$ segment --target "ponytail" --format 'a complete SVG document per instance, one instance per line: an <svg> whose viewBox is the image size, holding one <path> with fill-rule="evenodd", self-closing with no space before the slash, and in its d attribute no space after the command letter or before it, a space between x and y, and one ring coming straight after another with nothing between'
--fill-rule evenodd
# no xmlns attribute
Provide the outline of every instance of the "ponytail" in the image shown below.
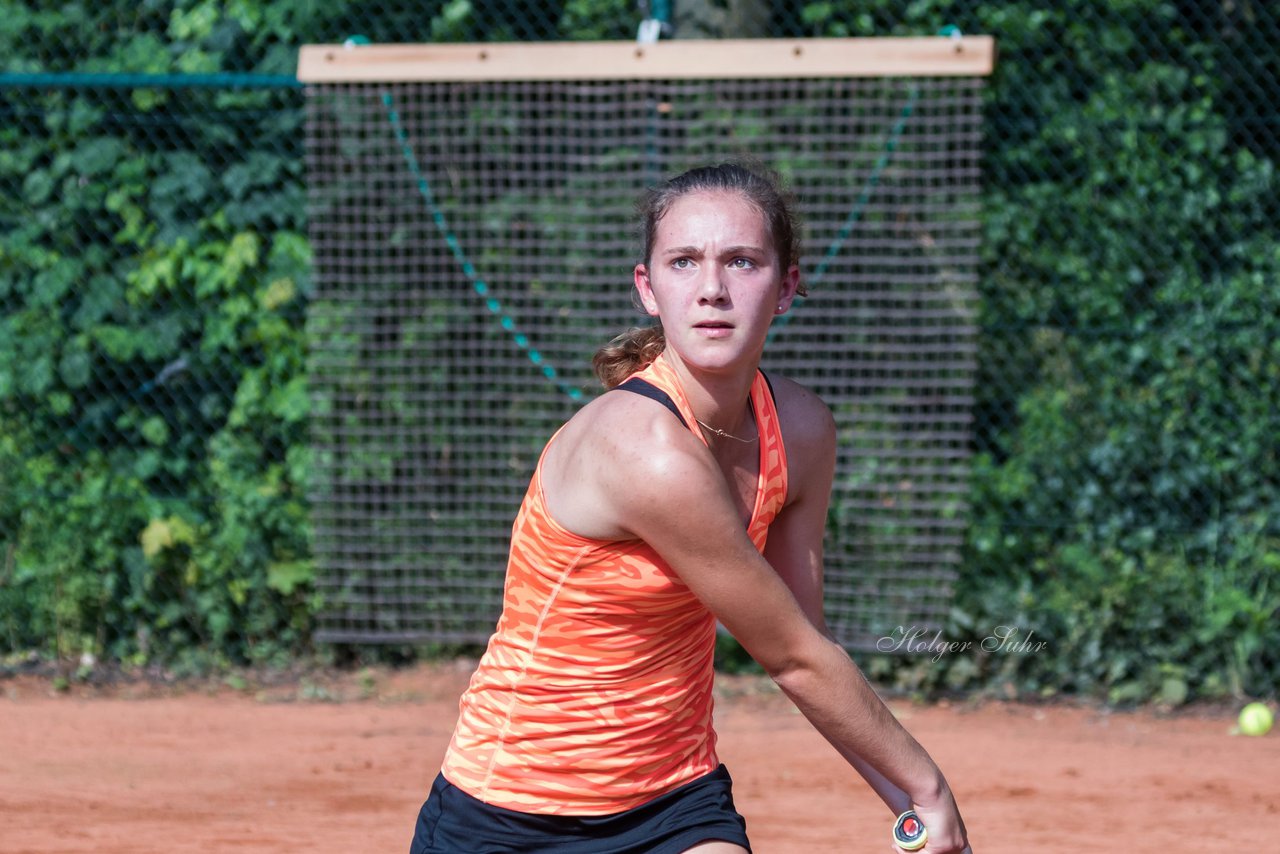
<svg viewBox="0 0 1280 854"><path fill-rule="evenodd" d="M597 376L606 390L614 388L633 374L651 364L665 349L665 339L661 324L649 327L633 328L619 335L600 348L593 358L593 365Z"/></svg>

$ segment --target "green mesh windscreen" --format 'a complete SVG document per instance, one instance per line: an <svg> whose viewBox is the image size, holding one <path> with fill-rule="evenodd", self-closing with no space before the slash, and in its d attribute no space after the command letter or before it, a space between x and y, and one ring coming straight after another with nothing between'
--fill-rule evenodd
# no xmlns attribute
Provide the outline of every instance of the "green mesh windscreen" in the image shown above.
<svg viewBox="0 0 1280 854"><path fill-rule="evenodd" d="M646 321L631 303L631 270L640 250L633 204L642 188L693 165L745 153L781 171L800 201L806 251L801 270L812 293L776 325L762 367L805 383L830 403L839 425L839 452L826 545L827 614L834 633L850 648L867 648L900 626L936 628L947 611L966 518L974 375L981 78L326 84L307 88L307 161L317 289L309 309L315 549L324 608L318 637L329 642L478 642L488 638L499 610L510 528L542 446L558 426L600 390L589 366L595 349L619 331Z"/></svg>

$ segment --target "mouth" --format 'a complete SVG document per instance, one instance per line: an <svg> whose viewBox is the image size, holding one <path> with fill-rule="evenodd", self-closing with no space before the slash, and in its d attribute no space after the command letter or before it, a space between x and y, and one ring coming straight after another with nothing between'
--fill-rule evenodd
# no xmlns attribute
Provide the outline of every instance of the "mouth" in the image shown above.
<svg viewBox="0 0 1280 854"><path fill-rule="evenodd" d="M702 337L713 340L728 338L734 329L734 324L724 321L704 321L693 324L693 329L699 333Z"/></svg>

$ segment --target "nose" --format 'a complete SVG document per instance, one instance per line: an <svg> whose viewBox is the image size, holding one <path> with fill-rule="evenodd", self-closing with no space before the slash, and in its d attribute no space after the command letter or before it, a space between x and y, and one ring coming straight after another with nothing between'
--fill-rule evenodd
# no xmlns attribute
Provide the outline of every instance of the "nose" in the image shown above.
<svg viewBox="0 0 1280 854"><path fill-rule="evenodd" d="M699 304L718 304L727 302L728 294L723 277L723 271L716 265L710 265L705 271L699 283L697 294Z"/></svg>

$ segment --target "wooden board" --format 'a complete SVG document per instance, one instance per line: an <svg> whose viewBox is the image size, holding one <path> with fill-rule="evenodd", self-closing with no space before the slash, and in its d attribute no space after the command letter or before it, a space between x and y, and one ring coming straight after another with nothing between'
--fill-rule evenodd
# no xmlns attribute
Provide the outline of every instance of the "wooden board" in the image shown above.
<svg viewBox="0 0 1280 854"><path fill-rule="evenodd" d="M335 45L306 45L300 51L297 79L307 83L445 81L794 78L984 76L993 73L996 46L991 36L974 35L959 37L709 40L678 40L645 44L625 41L443 44Z"/></svg>

